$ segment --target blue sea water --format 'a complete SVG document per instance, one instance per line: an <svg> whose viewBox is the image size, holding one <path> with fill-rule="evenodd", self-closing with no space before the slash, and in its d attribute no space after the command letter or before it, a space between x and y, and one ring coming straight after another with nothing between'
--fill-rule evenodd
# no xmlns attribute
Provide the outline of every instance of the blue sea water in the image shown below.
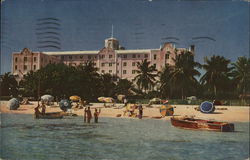
<svg viewBox="0 0 250 160"><path fill-rule="evenodd" d="M185 130L173 127L169 121L146 119L141 120L135 119L111 118L100 118L100 123L96 124L84 124L82 117L68 117L58 120L40 120L34 119L32 115L2 114L0 132L1 140L0 159L7 160L225 160L244 160L249 158L249 123L235 123L236 132L228 133L201 131Z"/></svg>

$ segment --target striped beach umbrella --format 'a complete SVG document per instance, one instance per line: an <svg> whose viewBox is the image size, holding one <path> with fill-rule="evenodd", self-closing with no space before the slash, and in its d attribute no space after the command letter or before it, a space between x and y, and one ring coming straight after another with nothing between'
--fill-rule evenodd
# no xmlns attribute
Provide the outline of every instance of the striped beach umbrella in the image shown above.
<svg viewBox="0 0 250 160"><path fill-rule="evenodd" d="M162 105L160 108L160 112L163 117L168 116L172 116L174 113L174 107L170 105Z"/></svg>
<svg viewBox="0 0 250 160"><path fill-rule="evenodd" d="M98 101L103 102L104 102L105 97L98 97Z"/></svg>
<svg viewBox="0 0 250 160"><path fill-rule="evenodd" d="M214 104L212 102L204 101L204 103L203 101L199 107L201 112L204 113L210 113L214 112L215 108Z"/></svg>
<svg viewBox="0 0 250 160"><path fill-rule="evenodd" d="M75 96L70 96L69 99L74 102L79 102L81 99L81 97L74 95Z"/></svg>
<svg viewBox="0 0 250 160"><path fill-rule="evenodd" d="M109 97L107 97L102 100L106 103L114 103L115 102L113 98Z"/></svg>

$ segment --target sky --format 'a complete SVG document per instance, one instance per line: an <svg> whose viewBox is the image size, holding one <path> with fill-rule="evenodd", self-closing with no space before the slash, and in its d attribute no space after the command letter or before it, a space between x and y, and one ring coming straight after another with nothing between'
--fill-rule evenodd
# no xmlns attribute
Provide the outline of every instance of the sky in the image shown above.
<svg viewBox="0 0 250 160"><path fill-rule="evenodd" d="M34 51L62 51L85 50L99 50L103 48L105 39L111 37L112 27L113 24L113 36L119 40L121 46L123 46L127 49L157 49L165 42L175 41L176 47L187 48L191 45L195 45L195 60L204 64L204 56L221 55L235 62L239 56L245 56L249 57L249 32L250 28L249 23L250 4L249 0L5 0L1 0L1 74L11 71L11 56L13 52L18 52L26 47ZM48 24L44 26L52 28L53 32L56 32L57 39L53 42L58 47L45 47L41 48L41 39L43 35L41 33L43 27L40 20L45 18L55 18L57 24ZM195 39L195 37L210 37L208 38ZM175 37L175 39L169 39L169 37Z"/></svg>

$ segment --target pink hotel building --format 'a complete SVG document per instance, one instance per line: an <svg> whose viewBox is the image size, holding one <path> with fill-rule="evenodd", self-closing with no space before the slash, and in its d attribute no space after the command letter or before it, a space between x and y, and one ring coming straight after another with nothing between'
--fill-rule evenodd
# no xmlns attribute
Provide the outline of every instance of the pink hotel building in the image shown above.
<svg viewBox="0 0 250 160"><path fill-rule="evenodd" d="M175 56L175 52L180 53L183 51L189 51L194 53L194 46L190 46L190 48L177 48L171 43L166 43L158 49L143 49L129 50L121 49L119 45L119 41L114 38L109 38L105 40L105 45L103 49L95 51L70 51L48 52L31 52L28 48L24 48L21 52L14 52L12 55L12 74L17 76L17 80L21 80L25 74L31 71L35 71L51 63L64 63L67 65L72 66L83 65L87 61L91 61L94 63L95 67L99 68L99 73L108 73L116 75L121 78L133 79L136 75L137 66L137 62L141 62L143 59L147 59L152 65L156 65L157 70L162 70L166 64L174 65L173 59Z"/></svg>

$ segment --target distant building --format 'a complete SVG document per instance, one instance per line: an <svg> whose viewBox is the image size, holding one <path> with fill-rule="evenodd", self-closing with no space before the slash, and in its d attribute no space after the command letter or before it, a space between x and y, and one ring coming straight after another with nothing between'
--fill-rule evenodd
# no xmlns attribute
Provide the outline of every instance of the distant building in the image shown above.
<svg viewBox="0 0 250 160"><path fill-rule="evenodd" d="M92 61L97 68L99 69L99 73L109 73L117 76L121 78L133 79L136 75L137 66L137 62L141 62L142 60L147 59L151 64L156 66L156 69L160 71L164 68L166 64L174 65L173 57L174 58L176 53L180 53L183 51L189 51L194 53L194 45L187 49L185 48L177 48L171 43L166 43L158 49L146 49L126 50L120 47L118 39L113 38L109 38L105 40L105 44L103 49L95 51L70 51L48 52L33 52L26 48L25 48L19 53L12 53L12 73L21 79L22 79L23 75L31 71L35 71L45 66L50 63L64 63L70 66L84 65L84 63L88 61Z"/></svg>

